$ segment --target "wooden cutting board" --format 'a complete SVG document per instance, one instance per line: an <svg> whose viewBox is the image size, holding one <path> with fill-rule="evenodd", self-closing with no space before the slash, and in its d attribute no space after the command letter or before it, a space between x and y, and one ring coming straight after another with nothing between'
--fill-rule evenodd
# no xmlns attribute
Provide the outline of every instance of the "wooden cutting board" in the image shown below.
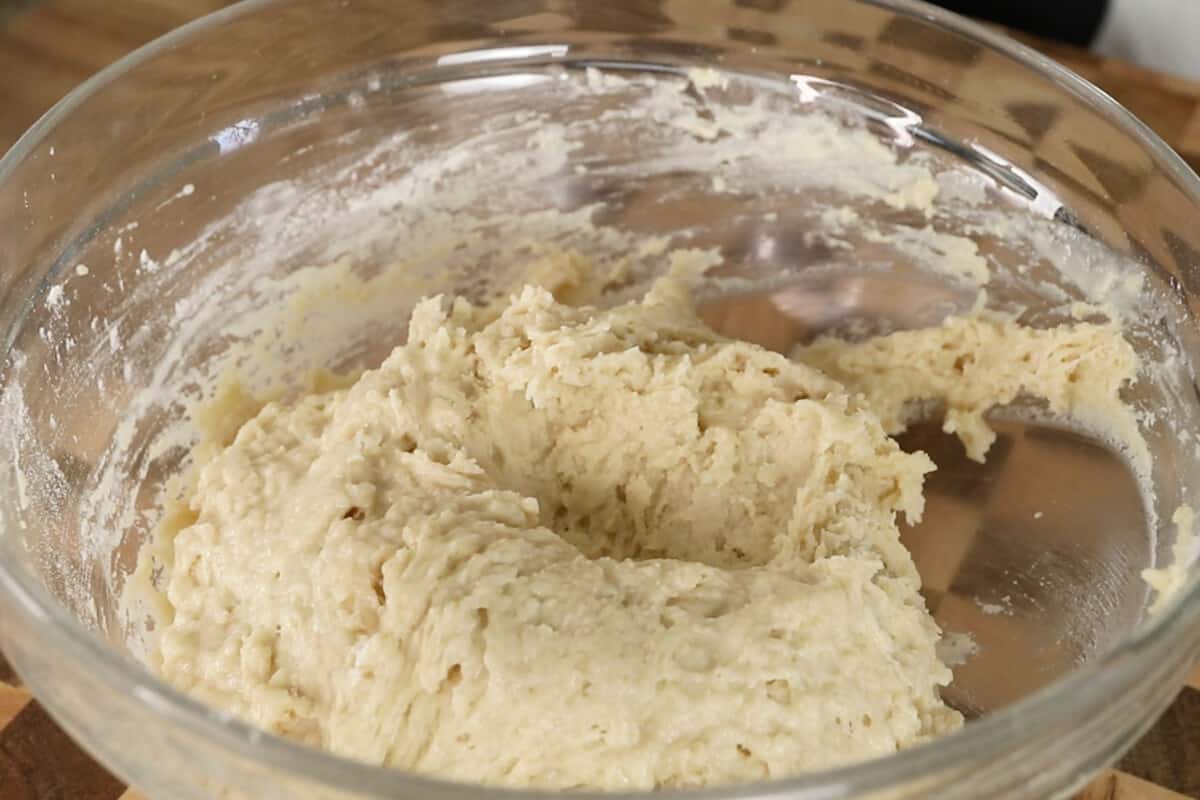
<svg viewBox="0 0 1200 800"><path fill-rule="evenodd" d="M7 76L0 81L0 150L5 150L62 95L107 64L174 27L228 4L223 0L0 0L0 75ZM112 776L66 736L22 686L19 679L0 656L0 800L132 800L142 796ZM1165 800L1200 796L1200 676L1198 672L1156 726L1112 769L1102 775L1078 797L1082 800ZM1194 167L1200 171L1200 84L1118 61L1100 58L1076 49L1021 37L1106 90L1152 127Z"/></svg>

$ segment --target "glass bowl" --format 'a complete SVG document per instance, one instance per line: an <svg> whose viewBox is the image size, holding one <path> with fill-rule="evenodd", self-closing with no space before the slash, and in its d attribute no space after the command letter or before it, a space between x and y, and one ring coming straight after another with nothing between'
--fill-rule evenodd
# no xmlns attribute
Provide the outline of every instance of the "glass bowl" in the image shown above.
<svg viewBox="0 0 1200 800"><path fill-rule="evenodd" d="M1124 460L1093 437L1039 420L1036 407L1001 410L993 418L1000 437L986 465L970 463L933 425L914 428L904 441L932 453L940 468L929 484L930 521L904 533L926 583L926 600L947 631L973 634L981 652L959 668L946 698L973 719L961 733L871 763L769 783L687 793L688 798L1049 797L1071 791L1130 746L1175 695L1199 649L1200 596L1192 579L1159 614L1149 615L1141 568L1169 563L1175 542L1169 510L1193 495L1198 472L1195 310L1200 284L1200 180L1152 133L1097 89L1019 43L915 1L617 0L602 4L529 1L250 0L178 30L105 70L55 107L0 161L0 327L5 333L0 646L54 718L118 775L157 797L471 798L539 795L454 784L364 765L273 737L181 695L139 664L151 623L121 602L122 589L157 518L161 489L189 461L188 404L231 359L246 367L251 343L262 358L252 379L274 387L311 368L367 365L400 339L411 304L429 289L480 293L518 253L503 242L555 242L619 257L634 238L675 237L674 243L721 250L720 276L749 289L709 297L703 311L718 329L779 349L850 321L917 327L971 305L975 291L924 268L948 253L905 249L870 232L920 229L970 236L994 272L988 302L1047 323L1069 303L1140 281L1152 309L1130 334L1145 363L1161 366L1161 381L1139 383L1131 394L1153 459L1143 494ZM786 147L787 120L822 111L880 142L880 166L853 157ZM262 323L262 312L304 302L306 310L288 337ZM380 290L357 295L327 271L336 262ZM835 227L826 212L853 206L869 224ZM837 184L860 179L873 200L838 195ZM741 155L717 158L709 144L731 140ZM937 176L936 196L922 193L921 171Z"/></svg>

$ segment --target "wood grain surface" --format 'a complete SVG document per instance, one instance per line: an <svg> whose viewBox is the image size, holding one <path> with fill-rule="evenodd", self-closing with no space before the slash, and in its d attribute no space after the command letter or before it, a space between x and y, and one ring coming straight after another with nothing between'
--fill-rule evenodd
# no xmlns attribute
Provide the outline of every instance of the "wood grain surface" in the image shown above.
<svg viewBox="0 0 1200 800"><path fill-rule="evenodd" d="M0 151L6 150L37 118L70 89L126 53L181 24L228 4L225 0L0 0L0 101ZM139 800L142 796L113 777L67 737L21 685L19 679L0 656L0 800ZM1106 771L1079 795L1079 800L1161 800L1200 796L1200 669L1159 723L1124 757L1115 770ZM1194 167L1200 169L1200 84L1121 62L1100 58L1071 47L1020 37L1106 90L1154 129Z"/></svg>

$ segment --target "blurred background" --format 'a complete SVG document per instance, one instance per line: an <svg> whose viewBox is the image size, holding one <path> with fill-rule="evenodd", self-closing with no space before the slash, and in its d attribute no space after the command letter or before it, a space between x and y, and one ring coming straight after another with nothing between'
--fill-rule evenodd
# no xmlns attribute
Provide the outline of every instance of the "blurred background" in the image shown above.
<svg viewBox="0 0 1200 800"><path fill-rule="evenodd" d="M972 16L1052 40L1090 48L1100 55L1119 58L1180 75L1200 79L1200 49L1196 46L1200 31L1200 3L1196 0L1053 0L1049 2L1034 0L935 0L935 4Z"/></svg>
<svg viewBox="0 0 1200 800"><path fill-rule="evenodd" d="M939 0L938 5L1006 28L1105 89L1155 128L1166 140L1186 155L1200 147L1200 85L1200 55L1196 40L1200 27L1200 0ZM6 150L38 117L69 90L126 53L177 26L232 3L228 0L0 0L0 153ZM748 7L774 7L799 0L737 0Z"/></svg>

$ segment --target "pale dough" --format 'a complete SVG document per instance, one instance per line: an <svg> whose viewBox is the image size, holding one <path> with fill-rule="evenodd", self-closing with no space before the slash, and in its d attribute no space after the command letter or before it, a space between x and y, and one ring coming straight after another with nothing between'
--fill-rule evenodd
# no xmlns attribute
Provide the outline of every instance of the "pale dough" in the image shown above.
<svg viewBox="0 0 1200 800"><path fill-rule="evenodd" d="M852 343L829 337L797 349L792 356L826 372L854 391L862 392L890 435L904 431L912 416L922 414L921 400L944 403L944 431L958 435L971 459L982 461L996 437L983 415L994 406L1010 403L1022 396L1043 399L1051 412L1082 424L1097 433L1103 433L1125 449L1138 467L1148 467L1149 458L1132 409L1121 400L1120 389L1136 378L1139 360L1115 322L1083 322L1044 329L1025 328L1007 315L979 312L948 318L940 327L900 332Z"/></svg>
<svg viewBox="0 0 1200 800"><path fill-rule="evenodd" d="M161 635L158 667L169 681L264 728L370 762L466 781L519 786L633 789L711 785L789 775L884 755L958 729L963 719L938 698L952 674L934 652L941 635L921 599L915 565L898 537L897 516L921 517L923 476L934 467L923 453L905 454L885 432L903 425L902 398L943 396L969 449L981 457L990 438L979 414L1023 391L1041 393L1070 412L1079 406L1073 376L1112 395L1117 378L1099 382L1085 352L1096 341L1083 325L1050 344L1033 332L982 319L951 321L945 329L886 338L887 345L820 344L804 352L854 391L813 367L714 333L697 319L685 289L666 279L641 300L606 311L560 304L548 291L528 286L502 309L434 298L417 306L406 344L352 385L267 405L201 467L186 518L177 523L167 594L174 616ZM969 366L1001 363L1009 353L1019 362L982 387ZM914 384L904 386L879 358L902 358ZM1020 379L1032 362L1045 381Z"/></svg>

